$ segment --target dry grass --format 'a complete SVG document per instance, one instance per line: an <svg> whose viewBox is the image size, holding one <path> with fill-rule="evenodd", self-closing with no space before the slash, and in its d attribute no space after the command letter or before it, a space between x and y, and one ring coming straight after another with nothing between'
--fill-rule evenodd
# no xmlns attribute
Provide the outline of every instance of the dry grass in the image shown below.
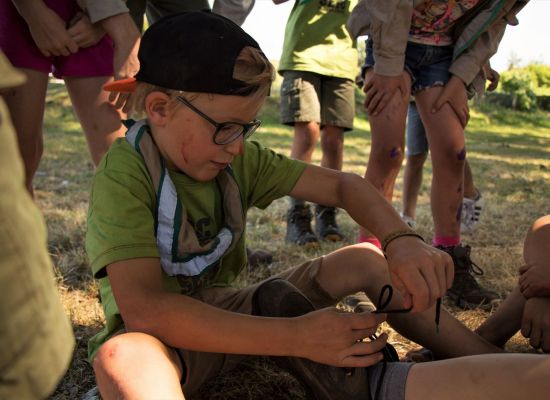
<svg viewBox="0 0 550 400"><path fill-rule="evenodd" d="M517 268L521 263L522 240L529 225L538 216L549 213L550 183L550 117L549 113L519 114L505 110L482 108L475 111L468 130L469 155L478 187L482 189L488 204L480 226L474 234L465 236L463 240L474 248L473 258L486 272L480 281L505 296L515 285ZM88 338L100 329L103 320L96 283L91 278L83 246L88 189L94 169L88 160L85 141L72 112L63 86L51 84L46 119L46 151L36 182L37 203L46 217L49 233L49 247L56 266L59 291L67 313L71 318L77 340L77 345L71 367L51 399L78 399L95 384L92 370L86 359L86 343ZM336 245L323 244L320 249L308 251L284 243L286 199L275 201L266 211L250 210L247 228L250 246L272 250L275 261L270 265L245 272L237 284L243 285L261 280L278 271L307 259L335 249ZM298 399L303 397L301 389L292 378L261 358L245 365L240 370L219 378L206 387L202 398L217 399ZM268 146L285 153L289 152L292 131L277 124L277 97L270 98L262 116L264 124L256 137ZM370 146L367 121L358 117L356 130L346 136L345 170L363 174ZM432 230L428 196L431 167L428 162L418 208L419 231L427 238L431 238ZM481 311L461 311L450 306L450 310L469 327L476 328L489 314ZM345 244L353 243L357 228L344 211L338 218L347 237ZM391 331L390 339L401 355L416 345ZM507 346L512 351L529 352L528 343L517 334ZM400 207L401 179L397 183L395 206ZM320 152L315 152L315 162L319 162Z"/></svg>

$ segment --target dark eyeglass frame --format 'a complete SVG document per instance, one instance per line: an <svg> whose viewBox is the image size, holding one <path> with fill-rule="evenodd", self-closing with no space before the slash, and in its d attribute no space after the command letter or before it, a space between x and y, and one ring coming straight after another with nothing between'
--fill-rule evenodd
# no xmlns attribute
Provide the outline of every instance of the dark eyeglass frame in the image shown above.
<svg viewBox="0 0 550 400"><path fill-rule="evenodd" d="M219 123L214 120L194 106L186 99L181 96L177 96L177 100L181 102L194 112L213 125L216 129L213 135L213 140L216 145L226 145L238 139L242 134L245 140L249 138L257 129L261 124L261 120L256 119L246 124L238 123L240 122L227 121ZM226 140L218 140L220 131L228 125L237 125L243 128L237 132Z"/></svg>

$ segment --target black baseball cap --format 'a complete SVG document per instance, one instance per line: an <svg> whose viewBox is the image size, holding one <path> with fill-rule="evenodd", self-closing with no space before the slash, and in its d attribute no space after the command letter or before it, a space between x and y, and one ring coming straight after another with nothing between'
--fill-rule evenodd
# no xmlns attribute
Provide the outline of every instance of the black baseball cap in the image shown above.
<svg viewBox="0 0 550 400"><path fill-rule="evenodd" d="M246 96L255 89L232 77L236 59L244 47L249 46L261 50L257 42L240 27L225 17L206 11L196 11L173 14L162 18L148 28L143 35L138 53L141 68L135 77L112 82L103 86L106 91L131 92L136 88L136 80L171 89L184 91Z"/></svg>

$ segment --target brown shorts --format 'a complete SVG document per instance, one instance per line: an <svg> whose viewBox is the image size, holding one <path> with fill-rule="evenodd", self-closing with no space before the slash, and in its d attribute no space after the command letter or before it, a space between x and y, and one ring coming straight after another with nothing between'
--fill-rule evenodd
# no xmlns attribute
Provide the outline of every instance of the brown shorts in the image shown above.
<svg viewBox="0 0 550 400"><path fill-rule="evenodd" d="M286 70L283 74L283 81L281 87L281 123L288 125L293 125L297 122L316 122L323 126L328 125L343 128L345 132L352 129L355 115L355 83L349 79L326 76L304 71Z"/></svg>
<svg viewBox="0 0 550 400"><path fill-rule="evenodd" d="M234 368L249 356L198 352L179 349L179 354L185 364L186 373L183 386L185 395L192 395L196 393L199 387L222 371L226 371ZM295 286L318 308L322 308L335 305L338 300L333 298L319 285L317 277L323 258L322 257L306 262L301 265L287 270L269 279L281 278L287 280ZM203 289L192 297L211 305L229 311L246 314L252 314L252 299L258 287L266 281L262 282L240 289L229 287L218 287Z"/></svg>

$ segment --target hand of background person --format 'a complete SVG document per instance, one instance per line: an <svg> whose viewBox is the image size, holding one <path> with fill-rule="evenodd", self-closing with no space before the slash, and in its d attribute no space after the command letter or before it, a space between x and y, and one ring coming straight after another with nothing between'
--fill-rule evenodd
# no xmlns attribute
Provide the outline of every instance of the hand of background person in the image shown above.
<svg viewBox="0 0 550 400"><path fill-rule="evenodd" d="M364 367L376 364L383 359L381 352L387 341L387 334L381 334L377 340L361 342L362 338L367 338L376 332L378 325L386 320L386 314L374 314L366 312L360 313L352 313L344 312L335 308L324 308L296 318L296 339L295 344L298 348L290 352L299 357L306 358L324 364L340 367Z"/></svg>
<svg viewBox="0 0 550 400"><path fill-rule="evenodd" d="M65 22L52 10L39 0L35 2L15 2L18 11L25 20L28 25L30 33L36 45L42 54L47 57L54 56L67 56L78 51L78 46L74 39L70 36L65 26Z"/></svg>
<svg viewBox="0 0 550 400"><path fill-rule="evenodd" d="M532 347L536 349L541 349L546 352L550 352L550 297L534 297L527 300L524 307L521 330L522 335L526 338L529 338L529 342Z"/></svg>
<svg viewBox="0 0 550 400"><path fill-rule="evenodd" d="M465 128L470 117L466 87L461 79L453 75L449 81L444 87L442 91L436 100L432 108L432 113L439 111L444 104L447 103L451 106L458 118L463 128Z"/></svg>
<svg viewBox="0 0 550 400"><path fill-rule="evenodd" d="M81 49L92 46L98 43L102 39L105 34L105 32L101 26L97 25L93 25L87 15L83 13L77 13L69 24L68 33Z"/></svg>
<svg viewBox="0 0 550 400"><path fill-rule="evenodd" d="M132 19L128 13L122 13L102 20L98 22L101 26L113 40L114 46L114 63L115 79L124 79L135 76L139 70L138 51L141 37L140 33ZM122 108L122 111L126 113L130 112L132 105L130 99L132 93L123 93L111 92L109 99L118 109Z"/></svg>
<svg viewBox="0 0 550 400"><path fill-rule="evenodd" d="M421 312L433 306L438 298L443 297L445 293L451 286L454 275L454 265L450 255L412 236L404 236L391 241L386 248L386 255L393 287L400 292L404 300L403 308L413 307L412 312Z"/></svg>
<svg viewBox="0 0 550 400"><path fill-rule="evenodd" d="M498 86L500 79L500 74L495 70L489 67L487 71L486 72L486 77L489 82L490 82L486 89L488 91L494 91Z"/></svg>
<svg viewBox="0 0 550 400"><path fill-rule="evenodd" d="M544 296L550 296L550 260L546 260L545 262L538 262L522 266L519 270L520 273L519 282L520 289L524 297L528 298Z"/></svg>
<svg viewBox="0 0 550 400"><path fill-rule="evenodd" d="M373 75L366 77L365 84L363 88L365 95L364 105L369 115L378 115L387 105L398 89L405 100L409 93L407 86L407 81L404 75L398 76L385 76L374 73Z"/></svg>

